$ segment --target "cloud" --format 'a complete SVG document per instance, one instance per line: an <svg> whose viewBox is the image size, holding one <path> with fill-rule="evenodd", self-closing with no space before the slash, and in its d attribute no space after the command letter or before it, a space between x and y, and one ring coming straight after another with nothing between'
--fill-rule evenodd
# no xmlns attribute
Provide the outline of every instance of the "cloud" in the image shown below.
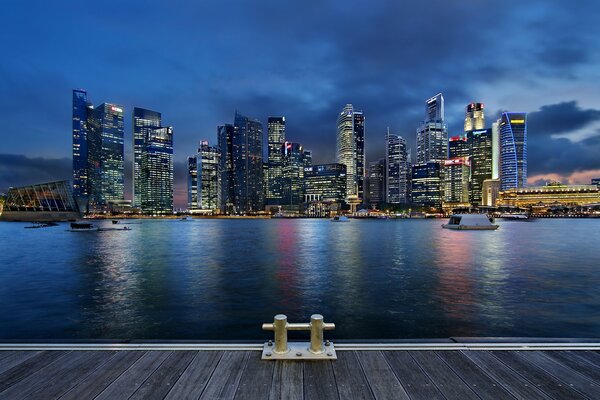
<svg viewBox="0 0 600 400"><path fill-rule="evenodd" d="M528 131L530 135L536 137L541 135L545 136L559 134L567 134L579 130L588 126L593 122L600 121L600 110L592 109L584 109L579 106L575 100L556 104L546 105L542 106L539 110L528 114Z"/></svg>
<svg viewBox="0 0 600 400"><path fill-rule="evenodd" d="M52 159L39 157L31 158L22 155L0 154L0 192L4 192L10 187L14 187L60 180L67 180L71 179L72 165L72 160L69 158Z"/></svg>

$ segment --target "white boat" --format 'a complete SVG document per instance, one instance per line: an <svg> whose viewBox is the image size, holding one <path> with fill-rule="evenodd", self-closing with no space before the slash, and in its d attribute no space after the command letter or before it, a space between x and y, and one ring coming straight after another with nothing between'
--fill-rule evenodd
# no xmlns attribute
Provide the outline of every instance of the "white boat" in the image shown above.
<svg viewBox="0 0 600 400"><path fill-rule="evenodd" d="M340 215L342 216L335 216L330 220L333 222L345 222L349 221L349 218L346 216Z"/></svg>
<svg viewBox="0 0 600 400"><path fill-rule="evenodd" d="M495 230L500 226L493 224L493 220L484 214L455 214L450 217L448 224L443 224L442 227L447 229L462 230Z"/></svg>
<svg viewBox="0 0 600 400"><path fill-rule="evenodd" d="M523 213L503 213L499 215L499 219L500 218L512 220L529 220L530 218L529 214Z"/></svg>

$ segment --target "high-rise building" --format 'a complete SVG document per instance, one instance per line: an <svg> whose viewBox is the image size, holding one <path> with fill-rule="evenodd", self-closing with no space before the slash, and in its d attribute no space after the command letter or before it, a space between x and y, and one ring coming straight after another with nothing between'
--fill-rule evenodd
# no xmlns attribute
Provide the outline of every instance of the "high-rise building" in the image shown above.
<svg viewBox="0 0 600 400"><path fill-rule="evenodd" d="M88 191L89 201L88 208L90 212L107 212L110 201L124 201L124 148L123 107L115 104L104 103L92 110L88 123Z"/></svg>
<svg viewBox="0 0 600 400"><path fill-rule="evenodd" d="M305 187L304 192L305 202L321 201L334 202L343 202L346 197L346 165L342 164L322 164L304 168L304 177Z"/></svg>
<svg viewBox="0 0 600 400"><path fill-rule="evenodd" d="M142 186L143 184L142 159L146 146L146 141L151 131L161 127L161 113L137 107L134 107L133 114L133 187L132 195L134 207L141 207Z"/></svg>
<svg viewBox="0 0 600 400"><path fill-rule="evenodd" d="M412 200L413 204L441 209L442 198L441 181L441 164L438 162L429 162L427 163L414 165L412 169Z"/></svg>
<svg viewBox="0 0 600 400"><path fill-rule="evenodd" d="M268 122L267 127L268 131L267 136L267 154L268 160L267 165L266 186L266 200L267 205L280 205L283 201L283 157L282 146L286 140L285 129L285 117L268 117Z"/></svg>
<svg viewBox="0 0 600 400"><path fill-rule="evenodd" d="M594 185L596 185L600 187L600 178L592 178L591 180L591 184Z"/></svg>
<svg viewBox="0 0 600 400"><path fill-rule="evenodd" d="M496 180L500 178L500 129L501 119L499 119L492 123L492 175L492 179Z"/></svg>
<svg viewBox="0 0 600 400"><path fill-rule="evenodd" d="M497 204L497 200L499 196L500 188L500 179L486 179L483 183L482 196L482 200L481 204L484 206L495 207Z"/></svg>
<svg viewBox="0 0 600 400"><path fill-rule="evenodd" d="M220 164L219 168L220 174L220 190L221 194L220 201L220 205L221 213L230 214L234 212L235 196L235 184L234 161L233 141L234 131L234 126L230 124L226 124L217 127L218 145L220 156Z"/></svg>
<svg viewBox="0 0 600 400"><path fill-rule="evenodd" d="M285 209L293 211L299 210L299 207L303 200L303 193L304 187L303 182L305 163L303 147L298 143L286 142L280 148L282 156L282 198L280 203Z"/></svg>
<svg viewBox="0 0 600 400"><path fill-rule="evenodd" d="M73 193L76 200L82 207L85 211L85 204L87 201L89 185L88 180L88 121L93 110L91 105L87 100L87 91L80 89L73 90L72 119L72 144L73 166L72 174L73 178Z"/></svg>
<svg viewBox="0 0 600 400"><path fill-rule="evenodd" d="M460 203L464 204L469 202L469 186L470 166L469 157L457 157L445 161L443 174L444 190L443 189L445 203Z"/></svg>
<svg viewBox="0 0 600 400"><path fill-rule="evenodd" d="M263 158L263 135L262 124L257 120L252 120L236 111L233 128L232 137L232 149L233 184L234 188L233 199L233 212L238 214L253 213L263 211L264 205Z"/></svg>
<svg viewBox="0 0 600 400"><path fill-rule="evenodd" d="M173 211L173 127L160 127L148 131L145 135L144 145L141 154L141 164L140 205L143 212L151 214L171 214Z"/></svg>
<svg viewBox="0 0 600 400"><path fill-rule="evenodd" d="M466 114L464 124L464 132L475 130L481 130L485 128L484 103L470 103L466 108Z"/></svg>
<svg viewBox="0 0 600 400"><path fill-rule="evenodd" d="M197 157L197 179L198 183L197 194L197 202L198 208L205 210L210 210L214 211L219 209L220 199L220 178L219 173L220 153L217 147L209 145L209 141L203 140L200 144Z"/></svg>
<svg viewBox="0 0 600 400"><path fill-rule="evenodd" d="M187 198L188 210L195 210L200 209L200 206L198 200L198 155L188 157L188 165L187 184Z"/></svg>
<svg viewBox="0 0 600 400"><path fill-rule="evenodd" d="M386 202L386 159L384 158L369 164L369 203L376 207Z"/></svg>
<svg viewBox="0 0 600 400"><path fill-rule="evenodd" d="M304 149L304 165L305 167L309 167L312 166L312 150L306 149Z"/></svg>
<svg viewBox="0 0 600 400"><path fill-rule="evenodd" d="M451 159L461 157L470 157L470 150L467 135L464 136L454 136L449 138L448 153L448 158Z"/></svg>
<svg viewBox="0 0 600 400"><path fill-rule="evenodd" d="M360 200L364 200L365 158L365 118L363 112L355 110L352 104L347 104L339 115L337 122L336 153L336 162L342 164L346 165L347 170L346 174L347 182L346 195L349 197L356 197Z"/></svg>
<svg viewBox="0 0 600 400"><path fill-rule="evenodd" d="M417 144L416 163L421 164L433 161L442 163L448 156L448 131L444 119L444 99L441 93L426 101L426 108L425 119L421 125L417 128Z"/></svg>
<svg viewBox="0 0 600 400"><path fill-rule="evenodd" d="M403 204L409 202L409 182L410 170L406 140L402 136L390 134L389 127L386 137L385 179L385 192L384 201L391 204Z"/></svg>
<svg viewBox="0 0 600 400"><path fill-rule="evenodd" d="M493 146L492 129L471 130L467 132L470 151L471 177L470 192L470 202L474 205L482 205L482 197L483 181L487 179L492 179L493 173Z"/></svg>
<svg viewBox="0 0 600 400"><path fill-rule="evenodd" d="M500 136L501 190L504 191L509 189L526 187L527 181L527 130L526 113L506 112L502 114L500 125Z"/></svg>

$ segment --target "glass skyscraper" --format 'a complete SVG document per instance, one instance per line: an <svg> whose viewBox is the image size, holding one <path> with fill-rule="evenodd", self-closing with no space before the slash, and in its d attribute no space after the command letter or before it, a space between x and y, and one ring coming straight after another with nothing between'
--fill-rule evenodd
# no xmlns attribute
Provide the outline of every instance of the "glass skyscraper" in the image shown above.
<svg viewBox="0 0 600 400"><path fill-rule="evenodd" d="M470 103L466 108L466 112L464 124L464 132L475 130L481 130L485 128L484 103Z"/></svg>
<svg viewBox="0 0 600 400"><path fill-rule="evenodd" d="M262 124L257 120L253 120L236 112L234 121L232 146L233 150L234 188L235 195L234 200L234 212L239 214L260 212L264 210L263 160L263 133Z"/></svg>
<svg viewBox="0 0 600 400"><path fill-rule="evenodd" d="M444 186L444 202L449 203L469 203L469 187L470 165L468 157L458 157L444 161L444 168L443 178Z"/></svg>
<svg viewBox="0 0 600 400"><path fill-rule="evenodd" d="M219 170L220 154L218 148L210 145L208 141L205 140L200 142L200 146L198 150L197 174L198 186L197 192L198 198L197 200L199 208L205 210L218 210L220 202L220 189L219 185L220 181Z"/></svg>
<svg viewBox="0 0 600 400"><path fill-rule="evenodd" d="M438 162L430 162L428 163L415 165L412 170L412 202L417 205L426 206L441 209L442 197L441 182L441 164Z"/></svg>
<svg viewBox="0 0 600 400"><path fill-rule="evenodd" d="M141 192L140 196L141 208L144 213L157 214L171 214L173 211L173 127L162 127L153 129L147 132L141 159Z"/></svg>
<svg viewBox="0 0 600 400"><path fill-rule="evenodd" d="M425 121L417 128L417 141L416 164L422 164L432 161L439 162L443 162L448 157L448 132L444 117L444 99L442 94L440 93L426 101Z"/></svg>
<svg viewBox="0 0 600 400"><path fill-rule="evenodd" d="M226 124L217 127L218 147L220 154L219 170L220 172L220 190L221 194L220 201L220 205L221 213L226 214L234 213L235 192L234 155L233 146L234 126L230 124Z"/></svg>
<svg viewBox="0 0 600 400"><path fill-rule="evenodd" d="M266 201L267 205L281 205L283 201L283 157L282 146L286 140L285 129L285 117L268 117L268 122L267 127L268 131L267 136L267 158L268 156L266 183Z"/></svg>
<svg viewBox="0 0 600 400"><path fill-rule="evenodd" d="M500 125L500 160L501 170L500 174L501 180L501 190L504 191L509 189L526 187L527 181L527 117L526 113L506 112L502 114Z"/></svg>
<svg viewBox="0 0 600 400"><path fill-rule="evenodd" d="M303 183L305 163L303 147L299 143L285 142L280 149L282 156L282 200L281 205L290 210L299 210L299 206L303 199Z"/></svg>
<svg viewBox="0 0 600 400"><path fill-rule="evenodd" d="M89 185L88 180L88 132L89 128L88 121L91 115L92 109L87 100L87 91L80 89L73 90L72 119L72 145L73 167L72 171L73 181L73 193L76 199L84 209L87 201Z"/></svg>
<svg viewBox="0 0 600 400"><path fill-rule="evenodd" d="M91 116L88 120L88 178L89 212L106 212L110 201L124 201L124 142L123 107L115 104L103 103L91 111Z"/></svg>
<svg viewBox="0 0 600 400"><path fill-rule="evenodd" d="M409 164L406 140L398 135L389 134L389 128L386 137L385 182L385 195L383 201L392 204L403 204L409 202L410 166Z"/></svg>
<svg viewBox="0 0 600 400"><path fill-rule="evenodd" d="M187 202L188 210L195 210L200 208L198 201L198 155L188 157L188 161L187 168L188 166L187 183Z"/></svg>
<svg viewBox="0 0 600 400"><path fill-rule="evenodd" d="M133 111L133 189L132 193L133 197L133 207L141 207L142 183L142 156L145 149L146 138L151 131L161 127L161 113L154 111L141 108L135 107Z"/></svg>
<svg viewBox="0 0 600 400"><path fill-rule="evenodd" d="M474 205L482 205L482 200L483 182L487 179L492 179L493 165L493 150L492 129L471 130L467 132L470 151L471 177L470 192L470 202Z"/></svg>
<svg viewBox="0 0 600 400"><path fill-rule="evenodd" d="M337 125L336 148L336 159L337 163L346 165L347 170L346 174L347 182L346 194L348 197L355 196L360 200L364 200L365 160L365 119L364 114L360 111L355 110L352 104L347 104L338 116Z"/></svg>
<svg viewBox="0 0 600 400"><path fill-rule="evenodd" d="M374 206L378 206L382 204L386 201L386 159L384 158L377 161L371 162L369 165L369 203Z"/></svg>

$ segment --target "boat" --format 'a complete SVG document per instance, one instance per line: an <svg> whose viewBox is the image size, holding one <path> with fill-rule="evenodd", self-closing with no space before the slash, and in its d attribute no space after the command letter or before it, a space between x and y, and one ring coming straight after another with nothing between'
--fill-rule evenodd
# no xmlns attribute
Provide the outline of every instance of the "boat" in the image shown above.
<svg viewBox="0 0 600 400"><path fill-rule="evenodd" d="M25 226L26 229L30 229L43 228L48 227L57 226L58 224L54 222L34 222L33 225L29 226Z"/></svg>
<svg viewBox="0 0 600 400"><path fill-rule="evenodd" d="M528 214L524 213L502 213L497 217L509 220L515 220L526 221L531 219L531 218Z"/></svg>
<svg viewBox="0 0 600 400"><path fill-rule="evenodd" d="M122 228L114 228L110 227L106 228L98 228L97 230L101 232L108 231L129 231L132 229L126 226Z"/></svg>
<svg viewBox="0 0 600 400"><path fill-rule="evenodd" d="M117 224L120 222L117 220L112 220L112 224Z"/></svg>
<svg viewBox="0 0 600 400"><path fill-rule="evenodd" d="M493 230L497 229L500 225L493 224L493 219L489 217L485 214L455 214L450 217L448 224L443 224L442 227L446 229L463 230Z"/></svg>
<svg viewBox="0 0 600 400"><path fill-rule="evenodd" d="M349 221L349 218L346 216L341 215L339 216L335 216L330 220L333 222L345 222Z"/></svg>
<svg viewBox="0 0 600 400"><path fill-rule="evenodd" d="M83 232L98 231L98 228L94 227L95 226L91 223L87 222L71 222L69 231L74 232Z"/></svg>

